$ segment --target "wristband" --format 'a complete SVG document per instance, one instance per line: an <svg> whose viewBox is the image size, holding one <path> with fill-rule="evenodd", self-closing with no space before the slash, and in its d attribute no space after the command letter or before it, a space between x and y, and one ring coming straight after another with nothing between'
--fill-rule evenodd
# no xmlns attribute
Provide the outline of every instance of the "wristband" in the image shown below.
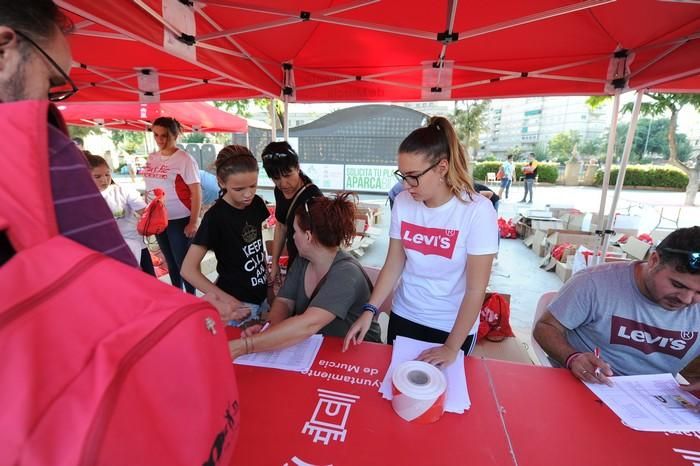
<svg viewBox="0 0 700 466"><path fill-rule="evenodd" d="M369 303L366 304L361 307L362 312L372 312L373 316L373 320L376 320L378 317L380 312L378 308L375 306Z"/></svg>
<svg viewBox="0 0 700 466"><path fill-rule="evenodd" d="M567 369L571 369L571 365L575 359L579 356L583 354L582 352L574 352L567 357L565 362L565 366Z"/></svg>

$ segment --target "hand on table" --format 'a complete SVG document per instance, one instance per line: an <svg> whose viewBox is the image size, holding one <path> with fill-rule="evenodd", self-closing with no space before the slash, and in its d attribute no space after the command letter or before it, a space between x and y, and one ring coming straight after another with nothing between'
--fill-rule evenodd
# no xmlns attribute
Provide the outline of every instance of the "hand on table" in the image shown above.
<svg viewBox="0 0 700 466"><path fill-rule="evenodd" d="M357 320L353 324L346 334L343 344L342 351L345 352L351 343L355 346L362 342L371 325L373 314L370 312L363 312Z"/></svg>
<svg viewBox="0 0 700 466"><path fill-rule="evenodd" d="M236 320L242 320L248 317L251 313L251 309L246 305L242 303L235 298L227 294L220 294L208 293L202 297L215 307L219 313L223 321Z"/></svg>
<svg viewBox="0 0 700 466"><path fill-rule="evenodd" d="M681 389L685 391L692 392L700 392L700 380L695 382L688 385L681 385ZM695 405L694 409L695 411L700 413L700 402L699 402ZM693 394L697 396L697 393L693 393Z"/></svg>
<svg viewBox="0 0 700 466"><path fill-rule="evenodd" d="M586 352L579 355L571 362L570 367L572 374L583 381L591 383L603 383L609 386L613 385L612 381L607 378L613 375L610 365L600 358L596 357L594 353Z"/></svg>
<svg viewBox="0 0 700 466"><path fill-rule="evenodd" d="M417 360L426 362L441 368L448 366L455 361L459 350L455 350L446 345L443 345L431 348L424 351L418 356Z"/></svg>

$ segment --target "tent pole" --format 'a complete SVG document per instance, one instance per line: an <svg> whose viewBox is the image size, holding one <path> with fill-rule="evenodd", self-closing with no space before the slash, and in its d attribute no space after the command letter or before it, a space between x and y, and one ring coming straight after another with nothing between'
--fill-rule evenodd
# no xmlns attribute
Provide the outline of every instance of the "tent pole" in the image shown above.
<svg viewBox="0 0 700 466"><path fill-rule="evenodd" d="M289 140L289 112L288 103L286 99L284 102L283 130L284 138L285 142Z"/></svg>
<svg viewBox="0 0 700 466"><path fill-rule="evenodd" d="M271 134L272 142L276 141L277 136L276 133L277 123L276 119L275 104L276 99L272 98L274 99L270 99L269 109L269 113L271 124Z"/></svg>
<svg viewBox="0 0 700 466"><path fill-rule="evenodd" d="M644 91L638 90L630 122L622 157L612 202L610 208L610 212L607 219L603 238L604 238L601 254L601 261L603 261L607 251L610 233L613 223L617 204L624 180L627 165L634 139Z"/></svg>
<svg viewBox="0 0 700 466"><path fill-rule="evenodd" d="M593 264L599 263L599 257L597 254L602 250L604 241L602 232L604 229L604 219L608 188L612 163L614 156L615 145L620 102L620 90L616 90L614 96L612 108L612 114L607 149L606 159L604 168L601 195L597 224L600 232L600 243L596 249L596 255L594 255Z"/></svg>

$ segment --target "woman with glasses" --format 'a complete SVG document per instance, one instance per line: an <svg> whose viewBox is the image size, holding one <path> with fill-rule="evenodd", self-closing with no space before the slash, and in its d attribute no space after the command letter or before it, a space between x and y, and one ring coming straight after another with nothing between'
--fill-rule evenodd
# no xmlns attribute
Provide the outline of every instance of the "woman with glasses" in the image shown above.
<svg viewBox="0 0 700 466"><path fill-rule="evenodd" d="M418 359L437 365L452 364L461 348L467 355L473 348L479 323L478 319L490 273L493 258L497 250L497 222L496 213L490 201L476 192L469 173L466 155L450 122L442 117L432 117L427 126L414 130L399 146L397 178L403 181L406 189L396 197L392 211L389 248L386 259L369 302L363 308L366 312L357 320L345 338L344 349L351 343L358 344L379 313L378 308L399 282L392 305L388 330L388 342L392 342L397 335L442 344L422 353Z"/></svg>
<svg viewBox="0 0 700 466"><path fill-rule="evenodd" d="M159 150L149 155L148 160L143 172L147 194L157 187L165 191L165 204L168 215L168 227L163 233L156 235L157 242L166 260L171 283L178 288L184 287L188 293L195 294L195 288L181 278L180 271L191 240L197 231L202 198L198 166L193 157L176 146L176 140L181 131L179 122L172 117L159 117L153 122L152 131Z"/></svg>
<svg viewBox="0 0 700 466"><path fill-rule="evenodd" d="M267 174L275 183L274 194L276 203L275 216L277 223L275 227L272 251L268 251L272 257L272 265L270 277L270 284L279 279L279 259L286 245L288 258L288 267L290 267L298 254L294 241L294 229L292 223L296 209L310 198L323 195L318 187L312 183L311 179L302 172L299 166L299 159L297 154L287 142L272 142L265 147L261 155L263 166Z"/></svg>
<svg viewBox="0 0 700 466"><path fill-rule="evenodd" d="M362 313L362 307L369 297L371 290L370 281L359 262L340 249L341 244L350 244L355 233L354 219L356 207L350 193L342 193L335 198L317 197L308 199L301 204L293 219L294 237L299 256L289 270L286 279L273 303L269 312L269 330L261 331L265 326L255 325L248 328L241 339L229 342L231 354L234 359L243 354L280 349L293 345L316 333L332 336L344 337L351 326ZM363 335L366 340L380 342L380 331L376 322L371 322Z"/></svg>

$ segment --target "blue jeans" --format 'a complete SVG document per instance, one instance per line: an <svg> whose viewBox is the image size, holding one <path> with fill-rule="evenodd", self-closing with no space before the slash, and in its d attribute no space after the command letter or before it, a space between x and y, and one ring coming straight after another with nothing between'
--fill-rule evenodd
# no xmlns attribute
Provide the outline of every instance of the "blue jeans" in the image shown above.
<svg viewBox="0 0 700 466"><path fill-rule="evenodd" d="M190 239L185 236L184 231L185 227L190 221L189 217L177 219L172 219L168 221L167 229L162 233L155 236L168 266L168 270L172 285L178 288L182 289L184 284L185 291L191 294L195 294L195 288L181 277L180 272L181 267L190 244Z"/></svg>
<svg viewBox="0 0 700 466"><path fill-rule="evenodd" d="M505 197L508 198L509 194L509 189L512 183L512 179L510 178L502 178L500 182L500 188L505 191Z"/></svg>
<svg viewBox="0 0 700 466"><path fill-rule="evenodd" d="M525 190L523 198L521 202L525 202L528 194L529 192L529 202L532 202L533 191L534 179L527 179L527 177L524 181L524 186Z"/></svg>

